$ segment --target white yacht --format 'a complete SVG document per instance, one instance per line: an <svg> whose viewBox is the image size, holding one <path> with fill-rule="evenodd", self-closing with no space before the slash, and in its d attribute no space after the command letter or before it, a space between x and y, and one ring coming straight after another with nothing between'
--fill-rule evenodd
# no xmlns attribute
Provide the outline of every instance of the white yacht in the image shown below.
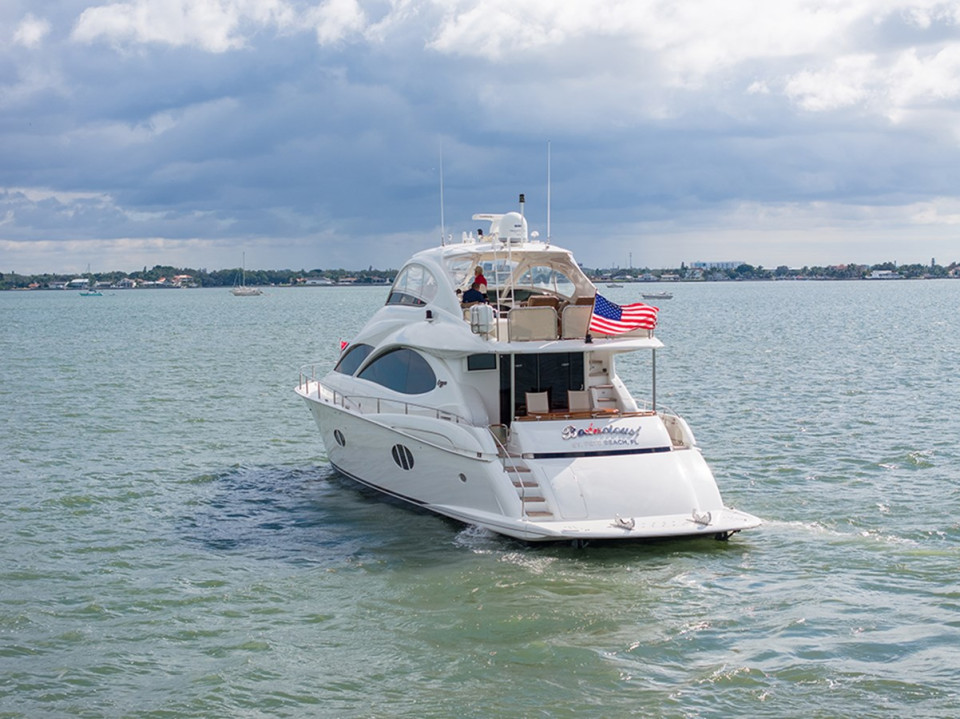
<svg viewBox="0 0 960 719"><path fill-rule="evenodd" d="M591 327L597 292L570 252L529 235L521 198L519 212L474 215L474 220L489 222L489 229L414 255L400 270L383 305L345 348L334 368L321 377L304 368L297 389L318 424L331 464L341 473L365 485L459 521L528 541L585 541L709 535L721 539L762 523L756 516L724 506L714 477L684 419L656 405L656 350L663 347L651 328L608 334ZM616 372L617 355L640 351L649 352L653 390L649 402L636 401ZM487 302L462 307L458 291L469 289L478 265L488 279Z"/></svg>

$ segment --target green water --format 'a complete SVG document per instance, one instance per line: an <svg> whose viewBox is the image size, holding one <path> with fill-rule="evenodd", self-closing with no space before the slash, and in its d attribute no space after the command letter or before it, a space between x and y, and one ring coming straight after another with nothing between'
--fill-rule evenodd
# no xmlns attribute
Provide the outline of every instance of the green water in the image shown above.
<svg viewBox="0 0 960 719"><path fill-rule="evenodd" d="M132 291L86 299L69 292L0 293L0 717L208 717L212 716L447 717L825 717L956 716L960 688L960 462L960 382L960 282L679 284L661 311L658 400L687 417L729 503L766 519L767 524L724 543L706 540L587 547L528 546L383 501L331 472L310 414L292 392L301 363L332 364L339 347L385 299L385 288L275 289L261 297L235 298L224 290ZM646 386L646 363L625 361L621 367L631 387ZM615 301L637 300L639 289L602 289Z"/></svg>

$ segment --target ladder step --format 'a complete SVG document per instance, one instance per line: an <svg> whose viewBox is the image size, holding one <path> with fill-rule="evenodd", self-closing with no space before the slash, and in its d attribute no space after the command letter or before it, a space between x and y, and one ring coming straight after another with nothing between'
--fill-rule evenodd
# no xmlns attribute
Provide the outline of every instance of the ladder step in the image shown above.
<svg viewBox="0 0 960 719"><path fill-rule="evenodd" d="M539 484L535 481L514 479L512 484L516 487L521 487L528 488L539 487Z"/></svg>
<svg viewBox="0 0 960 719"><path fill-rule="evenodd" d="M531 472L530 468L526 466L516 465L504 465L504 469L509 472L510 471L516 472L527 473Z"/></svg>
<svg viewBox="0 0 960 719"><path fill-rule="evenodd" d="M548 511L529 511L524 514L529 517L554 517L553 513Z"/></svg>
<svg viewBox="0 0 960 719"><path fill-rule="evenodd" d="M521 498L524 503L545 503L545 498L540 496L525 496Z"/></svg>

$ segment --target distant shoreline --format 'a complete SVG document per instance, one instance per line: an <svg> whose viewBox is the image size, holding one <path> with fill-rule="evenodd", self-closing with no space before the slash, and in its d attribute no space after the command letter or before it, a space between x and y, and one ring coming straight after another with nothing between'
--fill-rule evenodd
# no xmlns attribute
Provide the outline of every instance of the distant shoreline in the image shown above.
<svg viewBox="0 0 960 719"><path fill-rule="evenodd" d="M306 287L391 286L398 270L391 269L343 270L242 270L238 268L211 271L158 265L150 269L128 273L120 271L77 274L49 273L22 275L15 273L0 273L0 290L77 290L92 289L105 290L211 288L230 288L238 284L242 272L245 285L257 287ZM852 264L817 267L789 268L785 266L769 269L744 263L734 266L703 266L653 270L646 268L583 269L589 279L599 286L605 283L642 285L693 282L758 281L808 281L932 279L960 278L960 263L954 262L946 266L931 264L899 265L889 262L871 266Z"/></svg>
<svg viewBox="0 0 960 719"><path fill-rule="evenodd" d="M766 277L735 279L714 279L710 278L669 280L617 280L618 288L637 285L641 286L715 283L772 282L880 282L895 280L949 280L960 279L960 274L944 276L923 276L888 278L854 277L788 277L784 278ZM171 285L169 286L137 286L133 287L95 286L95 291L125 292L181 290L198 289L206 290L231 289L227 286ZM387 289L391 285L383 283L282 284L274 285L251 285L270 289L337 288L377 287ZM0 291L15 292L82 292L90 290L84 287L60 287L39 286L35 287L0 287ZM600 289L613 289L609 287L603 287L604 280L590 279Z"/></svg>

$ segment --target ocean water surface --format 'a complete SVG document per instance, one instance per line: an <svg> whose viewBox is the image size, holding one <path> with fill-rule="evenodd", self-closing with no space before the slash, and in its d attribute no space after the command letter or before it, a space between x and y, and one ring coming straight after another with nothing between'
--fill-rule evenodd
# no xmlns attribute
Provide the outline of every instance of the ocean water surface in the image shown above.
<svg viewBox="0 0 960 719"><path fill-rule="evenodd" d="M526 545L384 501L332 472L312 419L293 391L300 364L333 365L339 347L385 299L386 288L274 288L261 297L235 298L225 290L120 291L94 299L71 292L0 292L0 717L301 717L500 717L718 716L821 717L956 716L960 697L960 382L960 281L679 284L661 305L658 401L686 416L729 504L765 518L765 525L722 542L705 539L588 546ZM623 358L620 371L638 396L649 386L647 358ZM616 302L637 300L640 285L600 290Z"/></svg>

